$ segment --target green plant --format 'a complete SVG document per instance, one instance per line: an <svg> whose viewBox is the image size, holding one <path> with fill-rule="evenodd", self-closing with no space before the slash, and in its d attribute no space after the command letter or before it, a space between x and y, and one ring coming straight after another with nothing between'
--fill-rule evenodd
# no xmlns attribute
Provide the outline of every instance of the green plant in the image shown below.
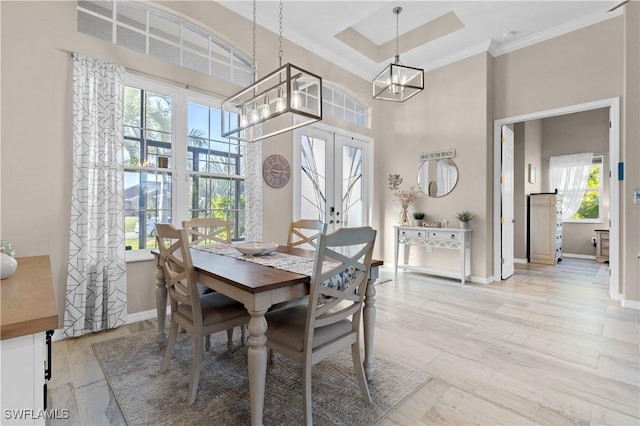
<svg viewBox="0 0 640 426"><path fill-rule="evenodd" d="M473 222L475 219L475 215L470 212L465 210L460 212L456 213L455 218L459 220L461 222Z"/></svg>
<svg viewBox="0 0 640 426"><path fill-rule="evenodd" d="M421 212L413 212L413 216L415 220L423 220L425 216L425 213Z"/></svg>

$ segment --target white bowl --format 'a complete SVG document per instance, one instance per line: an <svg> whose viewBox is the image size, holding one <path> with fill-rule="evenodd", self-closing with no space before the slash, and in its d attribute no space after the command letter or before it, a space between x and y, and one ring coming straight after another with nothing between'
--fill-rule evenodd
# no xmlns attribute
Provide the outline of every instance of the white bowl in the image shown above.
<svg viewBox="0 0 640 426"><path fill-rule="evenodd" d="M245 255L252 256L260 256L268 254L276 250L280 246L276 243L250 242L248 243L241 243L234 246L237 250Z"/></svg>
<svg viewBox="0 0 640 426"><path fill-rule="evenodd" d="M17 265L17 261L12 257L5 253L1 253L1 259L0 270L1 280L9 277L16 271Z"/></svg>

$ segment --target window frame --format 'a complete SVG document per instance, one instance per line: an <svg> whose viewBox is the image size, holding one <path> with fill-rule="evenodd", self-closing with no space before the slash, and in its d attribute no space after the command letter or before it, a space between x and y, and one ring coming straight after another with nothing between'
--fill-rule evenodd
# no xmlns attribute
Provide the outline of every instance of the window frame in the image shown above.
<svg viewBox="0 0 640 426"><path fill-rule="evenodd" d="M191 204L189 198L189 177L195 172L188 169L187 161L188 141L188 103L193 103L221 110L221 100L213 96L209 96L185 89L181 87L158 81L151 78L127 71L125 75L125 85L171 97L172 101L172 161L170 167L166 168L143 166L125 166L125 170L139 170L160 171L170 173L172 177L171 223L180 228L182 220L191 217ZM133 250L126 250L126 261L131 262L151 260L153 256L149 248ZM246 178L246 164L244 168L240 166L241 175L224 175L213 173L203 173L207 176L211 176L232 179L238 182L244 182ZM241 152L241 158L245 154ZM235 228L231 231L235 233Z"/></svg>
<svg viewBox="0 0 640 426"><path fill-rule="evenodd" d="M583 219L575 218L571 218L563 221L563 223L582 224L600 224L604 222L602 217L603 205L602 203L603 199L603 189L604 167L604 155L594 155L592 158L592 162L590 168L596 165L600 165L600 169L599 188L590 188L585 185L587 191L596 191L597 189L599 195L598 200L598 218L587 218ZM585 194L586 197L586 191Z"/></svg>

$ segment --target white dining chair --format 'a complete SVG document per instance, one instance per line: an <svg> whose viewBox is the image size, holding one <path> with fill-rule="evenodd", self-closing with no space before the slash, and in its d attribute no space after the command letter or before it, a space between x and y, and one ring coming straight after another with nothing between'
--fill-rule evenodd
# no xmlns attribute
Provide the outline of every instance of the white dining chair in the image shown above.
<svg viewBox="0 0 640 426"><path fill-rule="evenodd" d="M217 244L231 244L231 225L229 221L219 218L193 218L182 221L182 227L186 230L190 246ZM241 328L241 341L244 346L247 342L247 334L246 325ZM199 283L198 288L201 294L206 294L215 291ZM232 346L234 328L227 330L228 340L228 347ZM205 349L207 352L210 348L210 337L208 334L205 339Z"/></svg>
<svg viewBox="0 0 640 426"><path fill-rule="evenodd" d="M326 232L327 224L318 220L308 219L299 219L301 220L291 222L290 224L287 242L287 246L290 247L302 246L307 243L310 247L306 248L316 248L316 241L320 235Z"/></svg>
<svg viewBox="0 0 640 426"><path fill-rule="evenodd" d="M156 224L156 238L160 252L160 259L164 272L171 308L170 331L165 355L160 368L161 373L165 373L174 352L179 326L191 335L194 354L190 374L190 385L187 398L188 404L192 405L195 400L198 387L203 349L203 340L205 336L248 323L250 317L245 306L217 292L201 295L198 289L196 275L193 265L186 229L176 229L172 224Z"/></svg>
<svg viewBox="0 0 640 426"><path fill-rule="evenodd" d="M321 234L318 239L311 282L310 293L307 304L294 305L266 314L267 325L267 347L303 363L304 408L306 425L312 425L311 371L313 365L332 355L351 347L353 365L362 397L367 404L372 403L365 376L360 351L360 324L376 232L370 226L356 228L342 228L331 234Z"/></svg>

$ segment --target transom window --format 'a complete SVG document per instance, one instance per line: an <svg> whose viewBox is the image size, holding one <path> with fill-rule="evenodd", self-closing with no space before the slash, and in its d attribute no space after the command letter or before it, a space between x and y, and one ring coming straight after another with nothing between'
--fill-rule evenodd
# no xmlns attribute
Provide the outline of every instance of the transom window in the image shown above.
<svg viewBox="0 0 640 426"><path fill-rule="evenodd" d="M333 86L325 81L323 81L323 114L337 118L357 125L365 128L369 127L369 108L360 102L353 96L341 89Z"/></svg>
<svg viewBox="0 0 640 426"><path fill-rule="evenodd" d="M80 0L77 4L77 31L160 59L165 61L231 82L244 87L252 83L252 65L249 59L214 35L183 20L140 3L128 1Z"/></svg>

